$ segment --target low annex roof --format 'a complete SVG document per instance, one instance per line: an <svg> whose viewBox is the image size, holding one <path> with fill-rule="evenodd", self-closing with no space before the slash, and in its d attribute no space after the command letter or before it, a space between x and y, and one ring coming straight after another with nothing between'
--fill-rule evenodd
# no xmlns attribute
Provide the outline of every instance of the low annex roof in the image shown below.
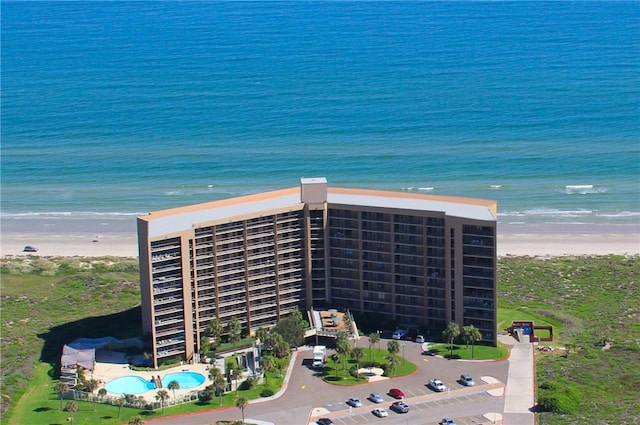
<svg viewBox="0 0 640 425"><path fill-rule="evenodd" d="M300 197L300 187L285 189L169 209L149 213L137 219L147 223L149 237L159 236L181 231L205 223L219 221L234 217L255 215L288 208L296 210L303 207ZM487 221L495 221L497 216L497 201L469 198L428 195L415 193L327 187L327 201L328 205L351 205L424 211L438 211L450 216Z"/></svg>

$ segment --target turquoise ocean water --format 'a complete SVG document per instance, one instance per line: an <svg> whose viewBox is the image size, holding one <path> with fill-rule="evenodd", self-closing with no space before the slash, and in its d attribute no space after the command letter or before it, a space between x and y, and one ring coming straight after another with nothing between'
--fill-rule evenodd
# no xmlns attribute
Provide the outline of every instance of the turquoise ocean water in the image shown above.
<svg viewBox="0 0 640 425"><path fill-rule="evenodd" d="M76 227L134 230L136 215L160 209L297 185L301 176L325 176L332 185L497 199L501 225L593 226L640 225L640 3L619 1L489 2L356 2L334 1L264 2L1 2L1 45L2 229L42 231Z"/></svg>

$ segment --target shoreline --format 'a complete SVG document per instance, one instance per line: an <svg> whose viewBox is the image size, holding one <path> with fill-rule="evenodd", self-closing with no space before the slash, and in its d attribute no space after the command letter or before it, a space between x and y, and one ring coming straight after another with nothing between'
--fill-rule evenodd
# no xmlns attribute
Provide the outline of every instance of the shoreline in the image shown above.
<svg viewBox="0 0 640 425"><path fill-rule="evenodd" d="M535 225L513 226L498 225L497 257L523 257L587 256L594 255L640 255L640 226L593 226L555 226ZM45 257L104 257L108 256L119 257L138 257L137 233L117 231L98 233L91 233L83 229L51 232L29 232L24 230L19 232L3 232L0 238L0 258L25 257L31 255ZM37 247L37 252L23 252L25 246Z"/></svg>

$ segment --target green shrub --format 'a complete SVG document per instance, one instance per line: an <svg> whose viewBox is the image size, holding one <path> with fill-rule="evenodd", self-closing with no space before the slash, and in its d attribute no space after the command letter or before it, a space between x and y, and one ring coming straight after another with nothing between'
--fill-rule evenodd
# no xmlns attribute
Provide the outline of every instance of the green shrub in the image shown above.
<svg viewBox="0 0 640 425"><path fill-rule="evenodd" d="M538 400L538 405L542 410L559 414L575 415L578 411L582 396L580 392L572 388L557 389L544 390L539 393Z"/></svg>
<svg viewBox="0 0 640 425"><path fill-rule="evenodd" d="M269 388L266 388L260 393L261 397L269 397L274 395L274 391L273 390Z"/></svg>
<svg viewBox="0 0 640 425"><path fill-rule="evenodd" d="M251 377L248 377L247 379L240 384L239 389L242 390L249 390L253 388L256 384L256 382L255 378Z"/></svg>

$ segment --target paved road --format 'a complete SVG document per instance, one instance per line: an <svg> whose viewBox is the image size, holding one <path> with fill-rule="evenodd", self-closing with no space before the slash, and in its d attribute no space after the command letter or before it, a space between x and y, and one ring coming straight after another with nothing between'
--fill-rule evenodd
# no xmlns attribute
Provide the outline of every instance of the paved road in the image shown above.
<svg viewBox="0 0 640 425"><path fill-rule="evenodd" d="M412 411L403 415L391 412L389 417L383 420L386 425L400 424L405 425L431 424L446 416L454 417L459 424L491 423L492 417L485 414L506 411L504 424L534 424L533 415L528 410L533 404L533 358L527 355L527 350L532 354L531 344L519 344L513 339L515 357L507 361L494 361L484 362L453 360L423 355L420 344L406 342L399 353L418 365L418 371L413 375L400 378L388 379L347 387L328 384L313 370L308 367L312 354L310 347L296 351L287 376L285 388L270 400L253 401L245 410L245 418L280 425L306 425L314 422L320 416L333 418L337 425L352 425L373 423L378 420L370 413L372 404L366 400L369 393L376 392L382 394L385 399L383 407L388 408L392 399L386 395L390 388L397 387L405 392L406 402L412 407ZM240 411L234 407L213 411L149 421L155 424L207 425L220 420L237 420L241 418ZM425 385L432 378L442 379L451 391L444 393L435 393ZM462 373L467 373L476 378L478 386L471 388L463 387L457 380ZM344 402L351 397L359 397L366 406L359 409L352 409ZM361 346L368 346L367 338L363 337L356 343ZM480 377L485 377L489 383L480 382ZM381 340L382 347L386 346L386 340ZM507 383L506 394L503 383Z"/></svg>

